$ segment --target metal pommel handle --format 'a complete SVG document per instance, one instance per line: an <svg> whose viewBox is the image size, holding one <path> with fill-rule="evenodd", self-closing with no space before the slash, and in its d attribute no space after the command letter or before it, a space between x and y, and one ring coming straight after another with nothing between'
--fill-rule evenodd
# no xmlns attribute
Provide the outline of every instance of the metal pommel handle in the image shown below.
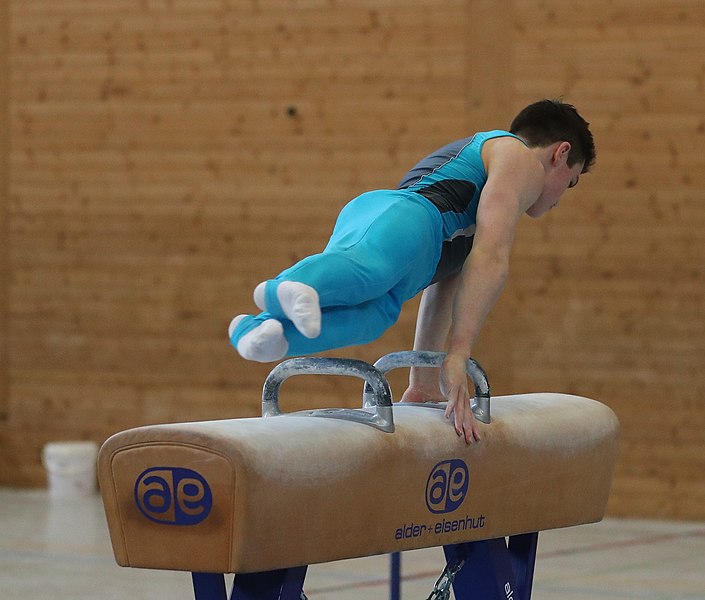
<svg viewBox="0 0 705 600"><path fill-rule="evenodd" d="M401 351L388 354L380 358L374 365L378 369L384 374L396 368L411 367L440 367L447 354L443 352L419 351ZM474 387L474 398L472 404L473 413L478 420L487 424L491 423L490 406L490 387L486 373L476 360L472 359L467 360L466 371L473 381ZM366 407L371 399L372 390L365 384L364 397L364 404Z"/></svg>
<svg viewBox="0 0 705 600"><path fill-rule="evenodd" d="M352 359L317 357L292 358L281 363L270 372L264 383L262 397L262 417L269 417L282 415L279 405L279 390L285 380L295 375L343 375L357 377L365 381L365 389L369 389L369 404L364 408L373 410L373 412L363 409L325 409L297 412L292 414L342 419L367 424L387 432L394 432L392 410L392 393L387 379L380 370L364 361Z"/></svg>

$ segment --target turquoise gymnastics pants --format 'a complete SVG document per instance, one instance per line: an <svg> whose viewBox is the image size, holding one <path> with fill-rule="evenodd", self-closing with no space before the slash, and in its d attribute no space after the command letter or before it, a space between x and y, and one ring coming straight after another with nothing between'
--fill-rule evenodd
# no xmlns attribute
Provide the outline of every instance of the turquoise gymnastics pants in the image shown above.
<svg viewBox="0 0 705 600"><path fill-rule="evenodd" d="M423 197L412 192L393 190L383 190L365 193L348 203L339 214L332 236L322 253L307 257L266 283L265 294L267 312L243 319L230 337L235 347L240 338L267 319L274 318L282 322L289 346L287 356L300 356L373 341L397 321L403 303L430 284L440 258L442 243L442 225L440 211ZM321 334L317 338L309 339L300 334L285 316L277 299L276 289L282 281L298 281L313 287L319 294L322 316Z"/></svg>

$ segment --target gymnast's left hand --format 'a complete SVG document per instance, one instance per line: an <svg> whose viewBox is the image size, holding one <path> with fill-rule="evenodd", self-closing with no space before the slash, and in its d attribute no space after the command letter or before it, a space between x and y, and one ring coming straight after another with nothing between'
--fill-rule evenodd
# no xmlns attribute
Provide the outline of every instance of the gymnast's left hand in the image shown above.
<svg viewBox="0 0 705 600"><path fill-rule="evenodd" d="M466 359L462 356L449 353L444 360L440 373L440 388L448 403L445 413L446 418L453 419L455 430L458 436L463 436L467 445L480 440L479 426L472 412L467 380Z"/></svg>

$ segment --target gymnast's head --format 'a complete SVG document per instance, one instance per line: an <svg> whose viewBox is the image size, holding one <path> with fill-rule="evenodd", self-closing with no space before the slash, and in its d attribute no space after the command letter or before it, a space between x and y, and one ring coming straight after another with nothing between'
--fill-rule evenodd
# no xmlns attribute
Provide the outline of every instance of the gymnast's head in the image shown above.
<svg viewBox="0 0 705 600"><path fill-rule="evenodd" d="M510 127L510 132L522 138L529 147L546 147L558 142L568 142L571 146L567 161L569 167L583 163L581 173L587 173L594 164L596 157L596 152L592 134L589 129L589 124L577 111L575 107L558 100L552 100L544 99L527 106L513 120Z"/></svg>

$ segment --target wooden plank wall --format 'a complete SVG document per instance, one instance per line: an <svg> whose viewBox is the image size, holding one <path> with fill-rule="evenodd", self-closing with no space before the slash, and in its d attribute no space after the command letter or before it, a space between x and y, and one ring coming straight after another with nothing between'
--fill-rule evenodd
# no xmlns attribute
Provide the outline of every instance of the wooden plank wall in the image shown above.
<svg viewBox="0 0 705 600"><path fill-rule="evenodd" d="M350 197L366 189L393 186L413 162L432 148L478 129L506 126L515 111L538 97L564 95L592 121L598 144L598 165L548 218L521 224L510 283L475 352L489 372L497 394L549 389L588 395L609 403L623 420L624 438L610 508L617 515L705 519L705 401L705 384L699 368L705 358L703 253L705 122L702 100L705 83L705 5L684 0L600 0L590 3L465 0L404 2L400 0L142 1L8 0L9 10L9 177L0 217L7 230L2 252L7 256L7 305L0 332L8 343L4 421L0 420L0 484L41 485L45 477L38 457L44 442L59 439L104 439L113 432L142 423L257 415L260 385L270 367L243 363L230 349L224 334L231 316L251 307L252 286L325 243L337 211ZM359 385L337 378L306 378L286 383L283 408L358 403ZM412 344L415 302L408 304L398 325L372 345L333 353L370 360ZM394 377L397 394L403 392L403 377Z"/></svg>
<svg viewBox="0 0 705 600"><path fill-rule="evenodd" d="M8 331L9 327L8 310L9 288L8 198L9 188L9 108L8 37L9 39L8 4L7 0L0 0L0 451L6 447L6 437L8 414L7 406L8 400Z"/></svg>
<svg viewBox="0 0 705 600"><path fill-rule="evenodd" d="M591 122L598 144L598 167L564 198L560 208L542 221L523 223L514 252L510 287L493 317L483 351L495 383L504 390L559 389L600 399L614 408L623 423L623 442L610 505L613 514L704 519L705 515L705 293L705 108L702 100L705 89L705 4L690 2L597 2L579 7L569 2L514 2L511 96L518 107L536 96L553 90L580 105Z"/></svg>
<svg viewBox="0 0 705 600"><path fill-rule="evenodd" d="M252 308L251 291L257 282L323 246L340 206L363 189L395 185L420 152L465 133L464 113L463 2L423 2L410 12L402 0L370 3L190 1L141 2L108 0L93 3L33 0L11 3L12 130L11 239L13 258L10 325L12 336L9 445L2 480L22 485L44 481L38 453L46 440L79 437L100 439L118 430L143 423L259 414L260 386L270 367L243 363L229 346L225 332L232 316ZM303 385L334 392L342 382L287 384L289 408L311 401ZM355 350L373 361L383 348L409 345L410 327L397 329L378 349Z"/></svg>

